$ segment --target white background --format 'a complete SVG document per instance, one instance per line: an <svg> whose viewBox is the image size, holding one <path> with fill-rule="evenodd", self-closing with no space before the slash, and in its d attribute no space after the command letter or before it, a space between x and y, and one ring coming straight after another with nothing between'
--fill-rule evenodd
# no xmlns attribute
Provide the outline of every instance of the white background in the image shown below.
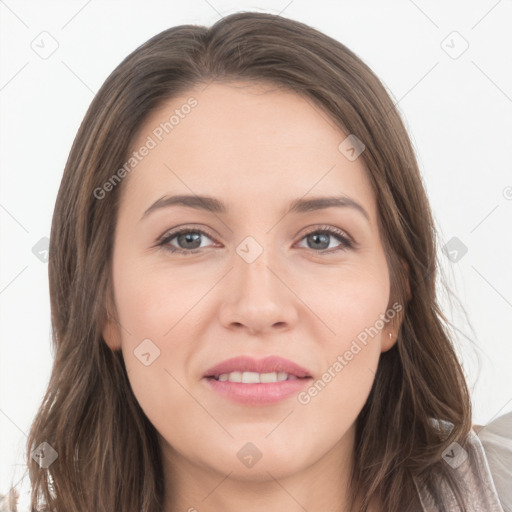
<svg viewBox="0 0 512 512"><path fill-rule="evenodd" d="M415 146L439 232L440 246L455 236L467 246L468 252L455 264L440 251L449 285L465 307L468 319L441 298L447 316L458 327L457 343L473 394L474 423L483 424L512 409L512 339L509 325L512 319L512 274L510 267L512 248L512 4L511 0L444 1L288 1L230 2L221 0L167 1L32 1L0 0L1 191L0 196L1 252L0 287L0 494L8 488L14 470L21 468L28 429L46 388L52 362L47 267L31 250L43 238L49 236L52 211L68 152L85 111L102 82L129 52L160 31L179 24L210 25L226 14L241 10L270 12L305 22L346 44L376 72L397 102ZM57 50L44 60L30 46L58 44ZM457 58L451 58L463 49L461 35L470 46Z"/></svg>

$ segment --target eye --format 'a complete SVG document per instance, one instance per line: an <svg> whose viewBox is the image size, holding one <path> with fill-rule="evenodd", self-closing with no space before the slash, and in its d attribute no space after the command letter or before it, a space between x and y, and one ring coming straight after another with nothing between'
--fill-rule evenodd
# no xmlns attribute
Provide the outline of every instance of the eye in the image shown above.
<svg viewBox="0 0 512 512"><path fill-rule="evenodd" d="M193 229L189 227L180 230L165 234L158 243L158 245L173 253L186 254L192 254L198 252L203 247L201 238L205 237L211 240L210 235L201 229ZM177 247L170 243L176 238Z"/></svg>
<svg viewBox="0 0 512 512"><path fill-rule="evenodd" d="M301 240L306 239L307 248L316 249L320 249L320 251L313 251L323 253L323 252L332 253L341 250L345 250L353 248L353 243L346 233L339 229L331 226L319 226L321 227L316 227L308 232ZM332 250L331 242L333 238L338 240L341 244Z"/></svg>

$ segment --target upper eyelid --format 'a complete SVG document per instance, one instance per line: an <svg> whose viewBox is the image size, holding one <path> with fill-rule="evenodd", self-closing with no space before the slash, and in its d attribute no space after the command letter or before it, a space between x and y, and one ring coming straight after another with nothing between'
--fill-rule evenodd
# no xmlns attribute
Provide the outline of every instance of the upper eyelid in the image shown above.
<svg viewBox="0 0 512 512"><path fill-rule="evenodd" d="M160 241L172 238L184 232L199 232L211 238L215 238L215 236L209 233L205 228L200 228L192 226L187 226L174 228L170 230L168 230L161 236L157 239Z"/></svg>

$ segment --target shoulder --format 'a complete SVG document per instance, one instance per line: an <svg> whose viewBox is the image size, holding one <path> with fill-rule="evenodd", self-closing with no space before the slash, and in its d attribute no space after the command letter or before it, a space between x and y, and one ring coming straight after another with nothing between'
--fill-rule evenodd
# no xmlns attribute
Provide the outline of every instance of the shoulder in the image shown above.
<svg viewBox="0 0 512 512"><path fill-rule="evenodd" d="M483 426L475 425L473 429L480 444L485 454L485 458L504 512L512 512L512 488L509 483L512 482L512 411L495 419L486 425Z"/></svg>
<svg viewBox="0 0 512 512"><path fill-rule="evenodd" d="M441 454L442 464L446 464L447 471L440 472L435 477L435 483L428 488L417 484L418 491L423 511L438 511L441 504L444 510L460 510L454 491L454 485L462 493L465 509L477 512L512 512L509 506L511 496L508 484L512 479L512 471L510 463L506 461L506 451L510 449L510 443L512 439L512 429L507 429L512 418L512 414L503 422L502 418L483 427L476 425L471 429L466 439L460 443L454 442ZM442 420L430 419L437 428L445 432L451 430L452 424ZM492 454L492 448L489 443L492 435L500 436L491 441L498 453ZM484 430L488 431L483 435Z"/></svg>

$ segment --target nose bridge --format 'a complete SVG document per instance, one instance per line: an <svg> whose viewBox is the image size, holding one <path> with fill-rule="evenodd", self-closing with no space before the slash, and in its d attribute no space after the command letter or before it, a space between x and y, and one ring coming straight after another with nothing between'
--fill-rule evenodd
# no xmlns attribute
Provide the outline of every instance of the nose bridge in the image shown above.
<svg viewBox="0 0 512 512"><path fill-rule="evenodd" d="M255 297L260 296L269 300L276 297L278 285L283 286L274 274L279 266L279 262L276 256L277 250L271 245L274 243L271 236L267 236L259 235L257 240L254 236L248 236L236 247L235 268L236 279L239 280L237 288L241 290L243 295L249 293Z"/></svg>
<svg viewBox="0 0 512 512"><path fill-rule="evenodd" d="M226 297L223 310L223 323L228 324L242 324L253 331L261 330L276 325L292 324L296 316L293 300L294 295L285 287L286 277L277 255L279 251L273 246L274 242L273 237L260 234L257 239L253 236L248 236L238 244L235 250L229 293Z"/></svg>

